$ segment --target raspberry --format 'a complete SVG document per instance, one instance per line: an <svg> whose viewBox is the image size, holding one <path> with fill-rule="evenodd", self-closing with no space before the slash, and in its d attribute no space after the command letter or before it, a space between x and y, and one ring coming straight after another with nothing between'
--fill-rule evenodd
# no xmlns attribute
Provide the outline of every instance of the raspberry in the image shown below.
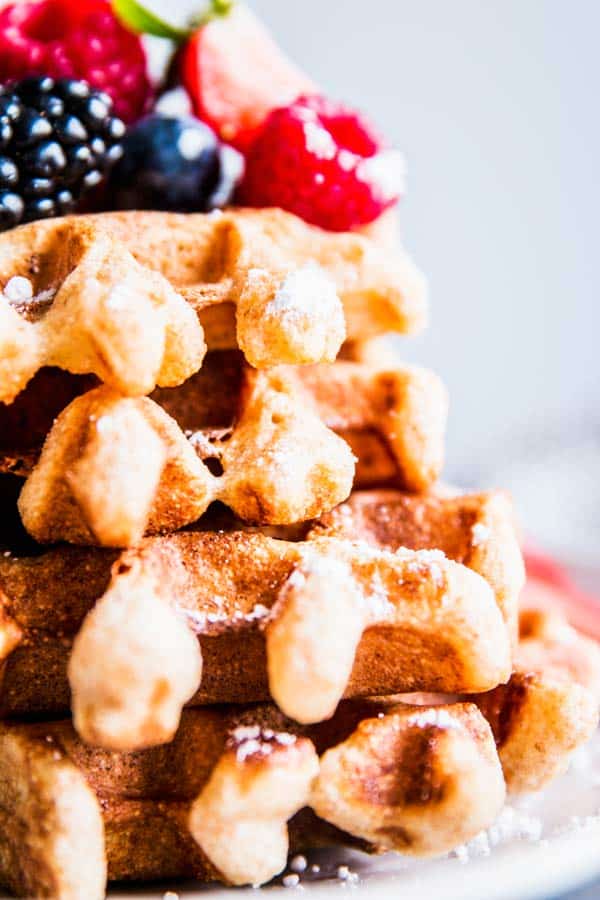
<svg viewBox="0 0 600 900"><path fill-rule="evenodd" d="M116 19L107 0L35 0L8 5L0 11L0 82L16 81L32 75L49 75L56 78L74 78L86 80L95 88L106 92L113 99L116 114L125 121L130 122L140 117L146 110L152 92L146 69L146 57L139 37L130 32Z"/></svg>
<svg viewBox="0 0 600 900"><path fill-rule="evenodd" d="M399 152L385 148L376 132L357 112L318 96L303 96L289 106L276 109L269 115L251 146L246 159L246 174L240 189L240 202L253 206L277 206L294 213L308 222L333 231L343 231L371 222L400 198L403 186L403 162Z"/></svg>

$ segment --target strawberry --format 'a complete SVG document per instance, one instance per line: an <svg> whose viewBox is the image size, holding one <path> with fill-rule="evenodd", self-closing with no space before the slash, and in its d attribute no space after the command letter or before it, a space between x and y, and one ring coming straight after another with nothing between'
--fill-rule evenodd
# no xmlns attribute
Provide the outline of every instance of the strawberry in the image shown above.
<svg viewBox="0 0 600 900"><path fill-rule="evenodd" d="M191 37L183 49L181 56L182 80L192 99L195 114L209 125L222 139L244 152L250 144L257 129L272 109L289 104L301 94L315 92L315 86L279 49L267 31L250 11L242 5L232 5L225 0L213 0L213 15Z"/></svg>

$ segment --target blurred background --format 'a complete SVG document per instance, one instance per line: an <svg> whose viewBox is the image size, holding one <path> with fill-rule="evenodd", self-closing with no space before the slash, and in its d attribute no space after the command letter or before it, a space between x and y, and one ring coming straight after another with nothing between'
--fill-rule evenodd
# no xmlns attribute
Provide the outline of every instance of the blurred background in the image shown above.
<svg viewBox="0 0 600 900"><path fill-rule="evenodd" d="M593 0L505 0L483 3L478 0L380 0L369 4L361 0L251 0L252 7L267 21L282 45L329 94L366 110L408 159L408 190L400 210L405 243L431 281L432 325L423 337L398 341L402 357L436 368L448 385L451 399L446 476L462 485L501 484L514 490L524 528L544 546L578 565L584 579L597 562L600 545L600 373L598 292L600 257L598 235L600 135L597 94L600 83L600 5ZM197 1L179 0L178 13L198 7ZM172 2L152 4L164 14Z"/></svg>

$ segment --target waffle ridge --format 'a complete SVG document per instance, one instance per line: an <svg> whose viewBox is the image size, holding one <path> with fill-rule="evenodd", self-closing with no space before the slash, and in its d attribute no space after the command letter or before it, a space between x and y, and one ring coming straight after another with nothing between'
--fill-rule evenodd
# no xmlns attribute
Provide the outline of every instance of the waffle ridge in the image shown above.
<svg viewBox="0 0 600 900"><path fill-rule="evenodd" d="M91 373L128 397L148 394L157 386L178 385L200 368L206 349L240 347L251 364L259 368L282 364L305 364L334 360L345 337L394 330L402 332L420 329L425 317L425 289L422 277L405 255L392 257L362 234L333 235L322 232L279 210L230 210L217 214L183 214L150 212L105 213L34 222L0 236L0 285L4 290L14 278L29 280L31 292L17 303L0 296L0 401L11 403L42 366L57 366L74 373Z"/></svg>

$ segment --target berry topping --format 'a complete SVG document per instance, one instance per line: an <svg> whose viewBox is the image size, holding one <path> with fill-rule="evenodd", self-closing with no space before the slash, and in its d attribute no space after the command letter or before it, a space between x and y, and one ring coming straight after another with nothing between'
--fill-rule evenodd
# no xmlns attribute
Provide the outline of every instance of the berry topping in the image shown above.
<svg viewBox="0 0 600 900"><path fill-rule="evenodd" d="M127 30L115 16L108 0L32 0L10 4L0 11L0 82L19 80L31 75L49 75L55 78L84 79L96 89L104 91L114 100L116 114L128 122L138 119L146 110L151 92L146 66L146 57L139 37ZM60 98L52 98L57 110Z"/></svg>
<svg viewBox="0 0 600 900"><path fill-rule="evenodd" d="M277 206L292 212L309 222L334 231L343 231L371 222L399 199L403 189L403 162L400 153L384 147L375 131L357 112L318 96L304 96L289 106L272 111L250 147L246 160L246 174L240 189L240 200L248 205L262 207Z"/></svg>
<svg viewBox="0 0 600 900"><path fill-rule="evenodd" d="M290 103L301 94L314 91L315 87L309 79L285 57L265 29L245 6L232 6L223 0L213 0L213 15L189 40L181 54L182 80L192 99L195 114L210 125L223 140L243 151L247 148L257 128L272 109Z"/></svg>
<svg viewBox="0 0 600 900"><path fill-rule="evenodd" d="M214 132L205 124L189 116L173 116L151 115L142 120L129 130L124 140L124 156L115 168L109 183L110 204L122 209L136 208L181 211L205 211L224 205L230 200L242 170L242 160L238 153L231 148L220 144Z"/></svg>
<svg viewBox="0 0 600 900"><path fill-rule="evenodd" d="M124 124L112 115L112 100L103 93L92 91L87 83L64 80L56 82L50 77L28 78L9 87L0 88L0 134L6 134L0 150L0 232L20 223L67 213L74 210L82 194L99 184L123 152L120 141L125 131Z"/></svg>

